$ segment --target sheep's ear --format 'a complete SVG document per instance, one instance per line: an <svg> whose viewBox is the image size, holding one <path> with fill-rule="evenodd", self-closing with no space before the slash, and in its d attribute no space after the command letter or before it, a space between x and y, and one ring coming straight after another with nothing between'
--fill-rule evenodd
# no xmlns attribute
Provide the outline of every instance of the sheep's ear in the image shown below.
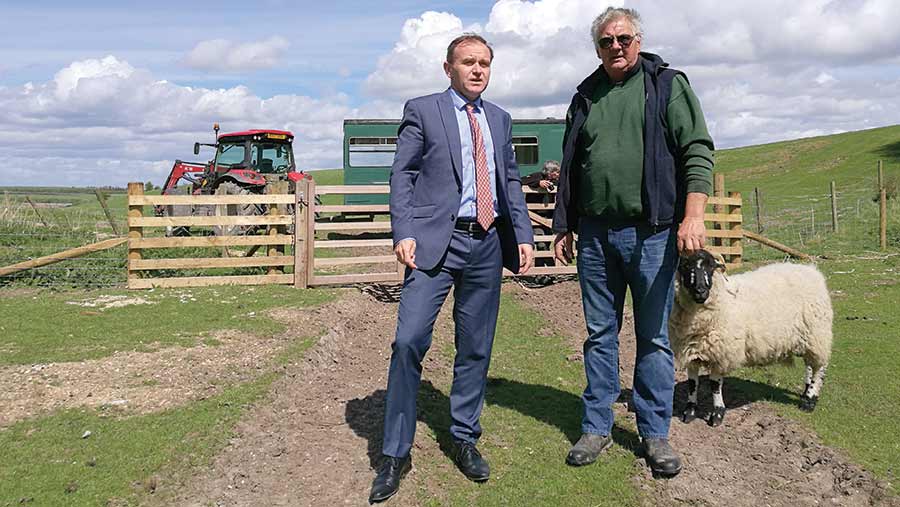
<svg viewBox="0 0 900 507"><path fill-rule="evenodd" d="M724 273L726 270L726 265L724 257L720 253L716 252L715 253L711 252L711 254L714 258L715 264L716 269L721 269Z"/></svg>

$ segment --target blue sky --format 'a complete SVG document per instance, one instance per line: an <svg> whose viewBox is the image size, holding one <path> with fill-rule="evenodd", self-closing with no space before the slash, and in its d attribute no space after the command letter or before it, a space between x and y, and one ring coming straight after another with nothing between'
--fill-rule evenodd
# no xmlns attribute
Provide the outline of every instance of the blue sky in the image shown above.
<svg viewBox="0 0 900 507"><path fill-rule="evenodd" d="M404 22L428 10L451 11L467 24L487 16L493 4L483 1L446 1L426 2L407 0L378 2L354 0L314 2L310 1L295 2L274 0L254 2L206 1L176 2L168 0L154 2L70 1L38 2L34 5L3 0L0 5L0 85L10 86L32 81L45 81L61 68L75 61L114 55L138 67L148 68L169 80L184 86L216 88L246 85L262 97L288 93L318 95L339 91L355 95L361 81L372 71L379 56L390 51ZM240 41L262 40L272 36L281 36L290 40L290 49L276 68L252 72L214 72L192 69L180 64L185 52L204 40L222 38Z"/></svg>
<svg viewBox="0 0 900 507"><path fill-rule="evenodd" d="M0 171L0 185L47 183L46 168L55 168L54 184L81 186L164 179L175 158L190 159L193 141L210 138L210 124L218 121L226 131L250 128L283 128L295 131L298 164L305 169L340 167L342 119L365 117L398 118L405 99L447 87L441 64L446 43L464 30L485 34L497 51L492 81L485 95L518 117L562 117L574 87L599 64L587 33L591 20L609 4L592 0L398 1L344 1L172 2L48 1L29 4L0 0L0 131L0 147L8 157ZM900 3L893 0L730 1L686 0L677 4L655 0L639 0L624 3L640 11L644 19L643 49L659 54L687 74L702 103L713 138L719 147L740 146L900 123Z"/></svg>

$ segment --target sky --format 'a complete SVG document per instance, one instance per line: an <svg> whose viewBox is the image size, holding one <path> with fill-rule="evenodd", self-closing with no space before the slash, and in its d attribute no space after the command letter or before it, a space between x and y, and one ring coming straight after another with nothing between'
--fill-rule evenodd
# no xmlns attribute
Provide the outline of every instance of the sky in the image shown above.
<svg viewBox="0 0 900 507"><path fill-rule="evenodd" d="M900 124L900 3L895 0L737 0L631 1L610 4L593 0L479 1L373 0L291 1L287 0L114 2L103 0L0 1L0 152L6 154L0 167L0 185L122 186L131 181L163 182L175 159L197 160L192 151L194 141L211 142L214 121L226 132L257 128L288 129L295 133L294 151L299 170L341 167L342 122L346 118L400 118L405 100L445 89L449 83L441 67L448 42L463 32L478 32L490 41L495 51L491 82L483 97L510 111L514 118L563 118L575 87L600 64L589 37L590 22L609 5L634 7L643 17L643 50L661 55L671 66L685 72L699 99L717 149Z"/></svg>

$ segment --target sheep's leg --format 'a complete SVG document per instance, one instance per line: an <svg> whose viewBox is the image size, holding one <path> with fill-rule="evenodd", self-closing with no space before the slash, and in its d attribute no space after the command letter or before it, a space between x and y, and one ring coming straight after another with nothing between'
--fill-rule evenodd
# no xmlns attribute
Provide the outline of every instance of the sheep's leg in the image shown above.
<svg viewBox="0 0 900 507"><path fill-rule="evenodd" d="M803 392L802 397L803 398L807 397L812 383L813 377L813 369L811 365L807 365L806 367L805 384L805 388Z"/></svg>
<svg viewBox="0 0 900 507"><path fill-rule="evenodd" d="M709 417L708 424L714 427L722 424L726 410L722 393L723 383L723 377L722 375L710 373L709 377L712 384L713 408L712 412Z"/></svg>
<svg viewBox="0 0 900 507"><path fill-rule="evenodd" d="M801 398L800 407L803 411L811 412L815 409L824 380L826 370L826 366L824 365L817 368L812 376L812 380ZM812 369L809 365L807 370L811 371Z"/></svg>
<svg viewBox="0 0 900 507"><path fill-rule="evenodd" d="M696 419L696 410L699 385L699 364L695 361L693 361L688 364L687 370L688 374L688 388L689 392L688 397L688 402L682 414L682 420L684 423L688 423Z"/></svg>

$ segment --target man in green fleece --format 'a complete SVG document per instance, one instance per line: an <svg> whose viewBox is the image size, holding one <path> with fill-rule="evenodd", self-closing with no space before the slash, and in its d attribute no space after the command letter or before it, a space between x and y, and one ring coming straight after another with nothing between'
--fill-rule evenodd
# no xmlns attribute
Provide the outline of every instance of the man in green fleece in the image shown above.
<svg viewBox="0 0 900 507"><path fill-rule="evenodd" d="M567 455L566 462L575 467L591 463L612 444L613 404L621 394L618 373L618 332L621 327L626 288L631 290L637 346L632 396L646 460L655 475L674 476L682 469L681 459L668 442L674 387L674 361L668 338L667 323L674 295L674 277L679 255L702 248L705 242L704 209L712 187L713 147L698 100L683 73L669 68L658 55L641 52L642 35L639 13L631 9L610 7L596 18L590 32L602 65L579 85L569 108L553 226L556 233L555 256L566 264L572 260L573 231L579 234L577 263L588 336L583 347L587 384L583 394L582 436Z"/></svg>

